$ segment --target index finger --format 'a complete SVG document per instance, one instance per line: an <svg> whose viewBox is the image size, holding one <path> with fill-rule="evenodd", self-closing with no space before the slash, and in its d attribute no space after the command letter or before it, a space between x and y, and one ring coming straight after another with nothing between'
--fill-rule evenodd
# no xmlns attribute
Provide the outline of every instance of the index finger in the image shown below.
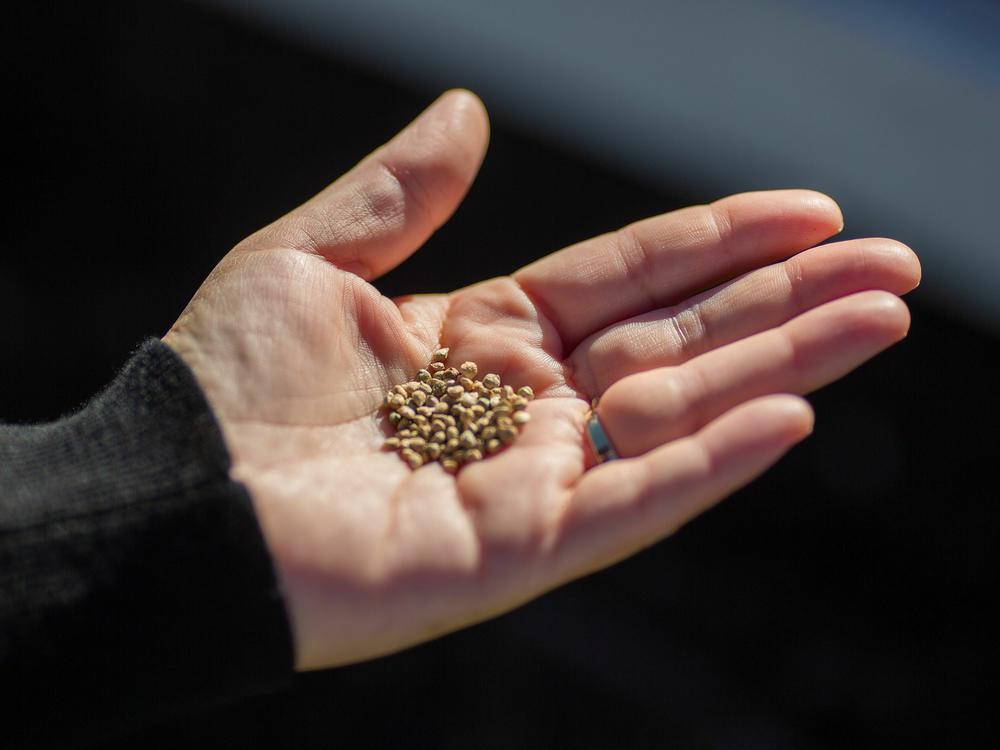
<svg viewBox="0 0 1000 750"><path fill-rule="evenodd" d="M839 232L844 224L838 205L828 196L809 190L781 190L738 194L707 205L691 207L646 219L566 248L520 269L512 276L559 331L564 354L590 334L620 320L677 302L761 265L789 257Z"/></svg>

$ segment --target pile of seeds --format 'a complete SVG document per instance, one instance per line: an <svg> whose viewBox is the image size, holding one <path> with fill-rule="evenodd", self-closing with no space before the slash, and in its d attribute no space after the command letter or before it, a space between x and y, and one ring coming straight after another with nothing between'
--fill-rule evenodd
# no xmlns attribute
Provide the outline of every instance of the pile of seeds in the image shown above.
<svg viewBox="0 0 1000 750"><path fill-rule="evenodd" d="M389 412L388 420L397 433L385 441L383 448L397 450L410 467L415 469L428 462L439 461L446 472L455 473L462 466L497 452L516 439L520 428L529 421L530 415L524 410L535 395L530 387L524 386L515 391L510 385L502 385L498 375L490 373L477 381L478 367L474 362L464 362L457 368L445 366L450 349L444 348L434 352L431 363L417 372L413 381L394 386L386 395L384 406Z"/></svg>

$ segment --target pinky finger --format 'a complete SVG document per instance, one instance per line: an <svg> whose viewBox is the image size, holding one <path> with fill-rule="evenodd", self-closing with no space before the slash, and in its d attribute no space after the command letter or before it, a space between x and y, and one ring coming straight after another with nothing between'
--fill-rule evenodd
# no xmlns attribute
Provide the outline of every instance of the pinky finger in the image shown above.
<svg viewBox="0 0 1000 750"><path fill-rule="evenodd" d="M680 527L762 473L812 431L813 413L807 402L795 395L771 395L748 402L728 411L691 436L668 443L638 458L618 460L590 470L579 483L563 519L554 555L556 582L568 580L610 565L675 532Z"/></svg>

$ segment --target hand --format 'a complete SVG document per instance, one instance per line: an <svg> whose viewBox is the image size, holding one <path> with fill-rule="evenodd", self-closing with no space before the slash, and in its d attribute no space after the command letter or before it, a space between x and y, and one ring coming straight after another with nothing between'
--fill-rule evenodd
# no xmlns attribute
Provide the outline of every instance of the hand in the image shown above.
<svg viewBox="0 0 1000 750"><path fill-rule="evenodd" d="M648 219L557 252L516 272L448 294L385 299L368 283L412 254L457 207L478 170L489 135L482 103L465 91L444 95L408 128L306 204L240 243L214 270L165 339L190 365L214 408L233 458L232 475L249 489L286 596L300 670L337 665L385 654L511 609L553 587L619 560L655 542L762 472L813 429L811 408L797 396L834 380L905 335L910 320L900 295L918 283L919 263L908 248L890 240L872 238L813 247L842 228L837 204L821 194L799 190L750 193ZM451 363L472 360L515 386L530 385L538 396L529 408L532 419L514 446L450 476L435 462L412 472L396 454L379 449L387 433L380 403L390 385L410 379L440 345L451 347ZM599 416L623 460L594 466L582 431L590 400L599 395Z"/></svg>

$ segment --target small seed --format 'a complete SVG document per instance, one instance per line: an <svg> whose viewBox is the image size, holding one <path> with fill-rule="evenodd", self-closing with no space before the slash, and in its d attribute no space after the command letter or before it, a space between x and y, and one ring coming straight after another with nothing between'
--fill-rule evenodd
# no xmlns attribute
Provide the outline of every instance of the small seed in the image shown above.
<svg viewBox="0 0 1000 750"><path fill-rule="evenodd" d="M412 392L418 389L420 385L420 383L416 381L410 381L405 383L403 387L407 392L408 394L412 394Z"/></svg>
<svg viewBox="0 0 1000 750"><path fill-rule="evenodd" d="M389 420L390 424L394 426L398 426L402 418L399 413L395 411L389 414Z"/></svg>
<svg viewBox="0 0 1000 750"><path fill-rule="evenodd" d="M441 465L444 470L449 473L452 474L456 473L458 469L458 462L452 459L445 459L441 461Z"/></svg>
<svg viewBox="0 0 1000 750"><path fill-rule="evenodd" d="M460 365L459 369L462 374L471 379L475 377L478 371L477 365L473 362L467 361Z"/></svg>
<svg viewBox="0 0 1000 750"><path fill-rule="evenodd" d="M529 386L523 386L517 390L517 395L523 398L530 400L534 399L534 394L533 389Z"/></svg>
<svg viewBox="0 0 1000 750"><path fill-rule="evenodd" d="M427 398L427 394L422 391L417 391L412 395L411 400L417 407L421 406L425 403Z"/></svg>
<svg viewBox="0 0 1000 750"><path fill-rule="evenodd" d="M471 393L465 393L460 396L459 402L461 405L467 408L475 407L477 403L476 397Z"/></svg>
<svg viewBox="0 0 1000 750"><path fill-rule="evenodd" d="M449 404L443 401L439 401L434 407L434 412L438 414L447 414L450 409Z"/></svg>
<svg viewBox="0 0 1000 750"><path fill-rule="evenodd" d="M464 393L464 388L459 385L455 385L447 388L447 393L449 397L456 400L460 398Z"/></svg>
<svg viewBox="0 0 1000 750"><path fill-rule="evenodd" d="M479 402L471 406L470 411L474 416L478 417L482 417L486 410Z"/></svg>
<svg viewBox="0 0 1000 750"><path fill-rule="evenodd" d="M408 448L404 448L400 452L401 457L413 468L417 468L423 464L423 459L421 455L413 450Z"/></svg>
<svg viewBox="0 0 1000 750"><path fill-rule="evenodd" d="M401 417L412 420L416 417L416 413L412 407L406 406L402 406L398 411Z"/></svg>
<svg viewBox="0 0 1000 750"><path fill-rule="evenodd" d="M399 394L405 398L409 395L406 390L402 385L395 385L392 390L395 393Z"/></svg>
<svg viewBox="0 0 1000 750"><path fill-rule="evenodd" d="M471 448L478 444L475 434L471 430L466 430L459 436L460 444L464 447Z"/></svg>
<svg viewBox="0 0 1000 750"><path fill-rule="evenodd" d="M458 438L459 434L459 431L456 426L452 425L446 428L446 436L450 439L454 438Z"/></svg>
<svg viewBox="0 0 1000 750"><path fill-rule="evenodd" d="M442 362L446 361L450 351L450 349L446 347L434 351L432 355L431 362Z"/></svg>
<svg viewBox="0 0 1000 750"><path fill-rule="evenodd" d="M502 386L503 396L508 400L512 399L515 395L514 389L509 385Z"/></svg>
<svg viewBox="0 0 1000 750"><path fill-rule="evenodd" d="M477 448L473 448L466 451L463 458L466 463L481 460L483 457L482 452Z"/></svg>
<svg viewBox="0 0 1000 750"><path fill-rule="evenodd" d="M430 372L426 369L419 369L416 374L416 380L420 382L426 382L430 380L431 376Z"/></svg>
<svg viewBox="0 0 1000 750"><path fill-rule="evenodd" d="M447 380L448 379L456 380L459 376L459 371L455 368L447 368L442 372L442 376Z"/></svg>
<svg viewBox="0 0 1000 750"><path fill-rule="evenodd" d="M398 449L400 446L400 439L394 436L386 439L384 442L382 447L385 449Z"/></svg>
<svg viewBox="0 0 1000 750"><path fill-rule="evenodd" d="M446 450L450 452L457 450L460 446L460 441L456 438L450 438L445 445Z"/></svg>
<svg viewBox="0 0 1000 750"><path fill-rule="evenodd" d="M444 444L448 438L446 434L443 430L439 430L434 432L430 440L434 443Z"/></svg>
<svg viewBox="0 0 1000 750"><path fill-rule="evenodd" d="M431 417L435 413L433 408L429 406L421 406L416 410L418 415L427 418Z"/></svg>
<svg viewBox="0 0 1000 750"><path fill-rule="evenodd" d="M493 408L494 414L498 416L503 416L511 414L512 408L509 402L505 401L502 401Z"/></svg>
<svg viewBox="0 0 1000 750"><path fill-rule="evenodd" d="M516 438L518 432L516 428L512 426L504 427L499 428L497 433L499 438L503 443L508 444L512 443Z"/></svg>
<svg viewBox="0 0 1000 750"><path fill-rule="evenodd" d="M474 383L470 378L462 376L458 380L458 384L466 391L471 392L475 390Z"/></svg>
<svg viewBox="0 0 1000 750"><path fill-rule="evenodd" d="M500 450L503 444L497 439L491 439L486 442L486 449L489 454L493 454Z"/></svg>
<svg viewBox="0 0 1000 750"><path fill-rule="evenodd" d="M497 432L497 428L492 425L487 425L481 430L480 435L481 439L488 441L496 436Z"/></svg>
<svg viewBox="0 0 1000 750"><path fill-rule="evenodd" d="M519 426L527 423L531 419L530 414L525 411L516 411L512 418L514 424Z"/></svg>
<svg viewBox="0 0 1000 750"><path fill-rule="evenodd" d="M483 378L482 382L484 386L488 389L493 389L498 387L502 384L500 378L497 374L489 373Z"/></svg>
<svg viewBox="0 0 1000 750"><path fill-rule="evenodd" d="M426 446L426 452L429 459L433 460L437 460L440 456L442 452L442 446L436 443L431 443Z"/></svg>
<svg viewBox="0 0 1000 750"><path fill-rule="evenodd" d="M388 404L391 409L397 410L406 405L406 398L398 393L393 393L388 400Z"/></svg>
<svg viewBox="0 0 1000 750"><path fill-rule="evenodd" d="M442 362L436 362L436 361L429 364L427 369L432 373L436 373L446 368Z"/></svg>

